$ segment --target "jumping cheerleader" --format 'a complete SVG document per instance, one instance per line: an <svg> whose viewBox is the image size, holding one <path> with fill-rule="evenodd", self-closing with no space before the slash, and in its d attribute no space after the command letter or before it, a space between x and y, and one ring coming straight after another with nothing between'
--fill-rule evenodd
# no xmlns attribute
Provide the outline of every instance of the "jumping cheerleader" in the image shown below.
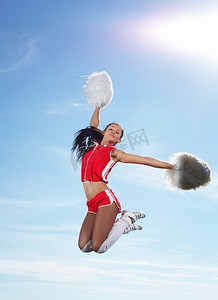
<svg viewBox="0 0 218 300"><path fill-rule="evenodd" d="M115 144L120 143L123 135L123 130L120 124L116 123L112 123L107 126L104 131L98 129L100 117L100 107L96 107L90 122L90 127L78 131L72 147L72 151L77 150L77 159L82 160L81 177L87 201L88 212L83 222L80 233L78 244L80 249L84 252L89 252L94 251L98 253L104 253L114 244L123 233L127 233L132 230L143 229L135 221L146 216L143 212L134 212L123 210L121 217L116 220L117 214L121 212L121 207L119 202L115 195L108 185L107 177L112 168L117 162L128 163L141 164L157 168L168 169L174 169L173 165L166 162L160 161L153 158L129 154L115 148Z"/></svg>

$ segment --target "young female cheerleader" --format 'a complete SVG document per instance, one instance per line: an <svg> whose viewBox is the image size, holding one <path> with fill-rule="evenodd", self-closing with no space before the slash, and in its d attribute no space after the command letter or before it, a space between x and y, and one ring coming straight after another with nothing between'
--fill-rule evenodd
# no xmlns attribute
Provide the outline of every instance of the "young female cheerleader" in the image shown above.
<svg viewBox="0 0 218 300"><path fill-rule="evenodd" d="M72 147L72 151L77 150L77 158L82 159L81 174L81 178L87 199L88 212L81 227L78 244L80 249L84 252L89 252L94 251L98 253L104 253L114 244L123 233L127 233L132 230L142 229L141 226L135 223L136 220L145 217L144 212L132 212L125 210L122 213L121 217L116 220L117 214L121 212L121 207L119 202L115 195L107 184L107 177L113 166L118 162L140 164L147 165L153 167L167 169L174 169L173 165L166 162L160 161L153 158L129 154L115 148L115 144L120 143L123 135L123 130L119 123L112 123L107 126L103 132L98 129L100 118L100 107L96 107L90 122L90 127L78 131Z"/></svg>

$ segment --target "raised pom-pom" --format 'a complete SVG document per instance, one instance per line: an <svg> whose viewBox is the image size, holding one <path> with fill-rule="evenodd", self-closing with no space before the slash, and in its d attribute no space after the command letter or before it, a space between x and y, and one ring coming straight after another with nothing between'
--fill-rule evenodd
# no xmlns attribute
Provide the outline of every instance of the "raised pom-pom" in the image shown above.
<svg viewBox="0 0 218 300"><path fill-rule="evenodd" d="M89 104L95 107L100 107L102 108L108 105L111 101L113 97L114 92L113 91L113 86L112 81L109 75L104 71L100 72L97 72L93 73L89 76L85 86L84 87L84 92L86 97Z"/></svg>
<svg viewBox="0 0 218 300"><path fill-rule="evenodd" d="M166 180L169 186L173 189L190 190L199 188L199 187L208 185L211 179L211 171L207 163L193 155L185 152L175 153L171 158L170 156L169 162L175 166L174 170L169 169L165 170L164 175L166 176Z"/></svg>

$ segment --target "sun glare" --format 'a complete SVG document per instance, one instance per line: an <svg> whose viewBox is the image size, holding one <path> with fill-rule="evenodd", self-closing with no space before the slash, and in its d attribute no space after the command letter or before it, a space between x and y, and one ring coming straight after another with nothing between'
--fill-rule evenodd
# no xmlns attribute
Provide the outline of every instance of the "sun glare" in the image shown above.
<svg viewBox="0 0 218 300"><path fill-rule="evenodd" d="M141 40L146 38L146 41L159 48L165 48L171 51L181 52L185 54L187 53L207 56L218 61L218 10L209 13L193 14L181 14L155 17L151 19L145 24L140 23L140 25L137 29Z"/></svg>

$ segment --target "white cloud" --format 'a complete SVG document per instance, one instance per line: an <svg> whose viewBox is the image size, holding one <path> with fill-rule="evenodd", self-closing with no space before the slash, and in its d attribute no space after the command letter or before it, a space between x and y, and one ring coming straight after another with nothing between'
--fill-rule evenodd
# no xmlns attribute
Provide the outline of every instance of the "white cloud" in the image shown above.
<svg viewBox="0 0 218 300"><path fill-rule="evenodd" d="M123 261L118 260L114 260L100 259L87 258L86 261L92 262L97 264L97 263L101 264L118 265L126 267L137 266L141 267L142 266L150 267L158 269L163 269L176 270L174 269L181 270L192 271L211 272L218 272L218 267L214 267L202 265L179 265L169 264L159 263L143 260L135 260L127 261L123 260Z"/></svg>
<svg viewBox="0 0 218 300"><path fill-rule="evenodd" d="M63 201L63 200L55 202L47 201L42 202L40 201L28 201L12 199L0 199L0 204L6 206L10 206L22 208L53 208L66 207L70 207L74 206L78 204L81 204L82 200L77 200Z"/></svg>
<svg viewBox="0 0 218 300"><path fill-rule="evenodd" d="M58 104L54 106L54 104L52 104L52 107L48 107L45 109L45 113L52 115L62 115L64 114L73 112L73 108L83 108L87 109L88 107L88 105L83 103L79 103L75 101L68 101L70 102L66 102Z"/></svg>
<svg viewBox="0 0 218 300"><path fill-rule="evenodd" d="M209 277L216 278L214 273L217 273L218 269L213 267L192 265L171 265L154 263L147 261L132 260L128 262L119 260L101 259L95 258L97 259L79 259L72 261L65 262L43 261L34 261L0 260L0 273L3 274L25 276L42 281L57 283L82 283L93 288L97 287L101 281L106 282L112 286L117 282L121 285L125 283L125 285L131 284L131 289L137 286L156 287L166 287L170 288L179 286L188 287L196 287L200 289L206 289L216 288L213 282L208 281L208 272L210 272ZM101 289L105 289L104 285Z"/></svg>
<svg viewBox="0 0 218 300"><path fill-rule="evenodd" d="M33 57L34 58L37 51L37 49L38 39L34 38L32 38L28 40L27 44L27 48L26 55L18 61L13 64L10 66L9 67L0 69L0 73L5 73L17 71L23 67L29 64L33 61Z"/></svg>
<svg viewBox="0 0 218 300"><path fill-rule="evenodd" d="M41 232L47 232L45 233L52 232L79 232L80 228L80 225L69 225L51 226L32 225L24 225L10 224L10 225L3 226L8 229L13 229L17 231L22 231Z"/></svg>
<svg viewBox="0 0 218 300"><path fill-rule="evenodd" d="M54 262L49 261L45 262L35 261L37 262L26 261L4 260L0 260L0 273L3 274L20 275L27 276L39 279L39 280L43 280L55 282L77 282L81 280L87 280L95 278L96 268L76 263L74 265L66 264L62 264Z"/></svg>

